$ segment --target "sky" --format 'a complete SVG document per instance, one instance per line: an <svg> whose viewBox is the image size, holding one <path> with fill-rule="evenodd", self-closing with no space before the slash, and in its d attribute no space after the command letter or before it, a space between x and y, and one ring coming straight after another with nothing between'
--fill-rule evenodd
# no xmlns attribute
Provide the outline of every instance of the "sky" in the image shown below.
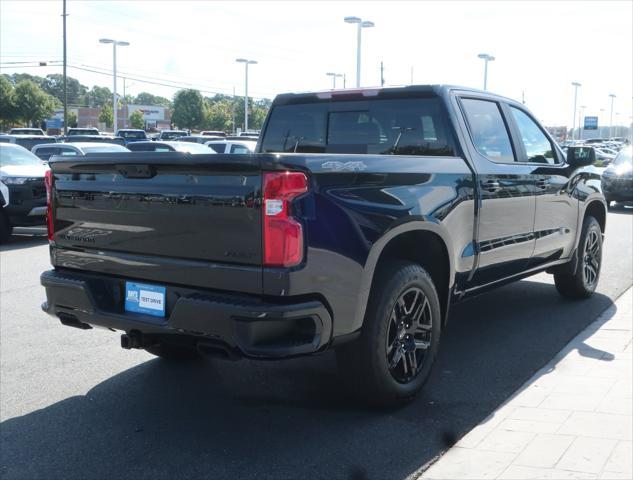
<svg viewBox="0 0 633 480"><path fill-rule="evenodd" d="M244 65L234 62L239 56L259 62L249 67L249 96L271 98L282 92L325 90L333 85L326 72L346 74L347 88L355 85L356 57L356 26L344 22L344 16L356 16L375 23L375 27L362 30L361 86L380 86L380 65L383 61L385 85L428 84L451 84L482 88L484 63L477 55L485 52L495 57L488 70L488 90L525 102L526 106L547 125L572 125L574 91L571 82L579 82L577 107L585 106L584 115L600 117L600 125L609 125L610 94L615 94L613 113L614 124L630 125L633 112L633 1L351 1L211 1L139 0L127 1L67 0L68 74L85 84L112 87L112 46L98 43L99 38L112 38L130 42L130 46L117 48L117 70L125 78L126 93L133 95L146 91L171 98L179 88L197 88L210 97L214 93L244 95ZM61 72L62 44L62 1L0 0L0 73L23 72L41 76ZM50 62L47 67L29 66L41 61ZM123 82L119 77L118 90L122 94Z"/></svg>

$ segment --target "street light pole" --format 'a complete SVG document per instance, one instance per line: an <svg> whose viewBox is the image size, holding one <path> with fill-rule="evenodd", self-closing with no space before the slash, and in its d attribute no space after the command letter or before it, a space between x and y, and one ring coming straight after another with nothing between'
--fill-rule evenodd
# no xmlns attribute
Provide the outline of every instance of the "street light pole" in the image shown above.
<svg viewBox="0 0 633 480"><path fill-rule="evenodd" d="M63 0L63 80L64 102L63 108L64 130L64 135L67 135L68 129L68 112L67 89L67 53L66 30L66 20L67 16L66 9L66 0Z"/></svg>
<svg viewBox="0 0 633 480"><path fill-rule="evenodd" d="M98 42L105 44L113 44L113 133L117 134L116 133L118 126L117 89L117 82L116 63L117 59L116 54L116 46L130 46L129 42L113 40L113 39L102 38Z"/></svg>
<svg viewBox="0 0 633 480"><path fill-rule="evenodd" d="M244 104L245 112L244 127L244 131L248 131L248 64L257 64L257 61L245 59L243 58L236 59L236 63L245 63L245 99Z"/></svg>
<svg viewBox="0 0 633 480"><path fill-rule="evenodd" d="M356 72L356 88L360 87L361 67L361 32L362 28L368 28L376 26L372 21L364 21L358 17L350 16L344 18L345 23L357 24L357 49Z"/></svg>
<svg viewBox="0 0 633 480"><path fill-rule="evenodd" d="M611 99L610 117L609 132L609 138L613 138L613 129L612 131L613 125L613 114L614 98L617 96L614 94L608 94Z"/></svg>
<svg viewBox="0 0 633 480"><path fill-rule="evenodd" d="M579 107L579 114L578 118L579 124L578 128L579 130L579 140L582 140L583 122L585 106L584 105Z"/></svg>
<svg viewBox="0 0 633 480"><path fill-rule="evenodd" d="M572 82L572 87L573 85L575 89L574 92L574 98L573 117L572 136L572 140L574 140L575 133L576 119L576 114L577 98L578 88L581 87L581 84L577 82Z"/></svg>
<svg viewBox="0 0 633 480"><path fill-rule="evenodd" d="M338 73L331 72L327 72L326 74L327 76L331 76L333 80L333 89L336 89L336 78L341 77L343 77L343 75Z"/></svg>
<svg viewBox="0 0 633 480"><path fill-rule="evenodd" d="M487 90L487 80L488 62L496 60L495 59L495 57L491 55L484 53L478 55L478 58L480 58L484 60L484 76L483 91Z"/></svg>

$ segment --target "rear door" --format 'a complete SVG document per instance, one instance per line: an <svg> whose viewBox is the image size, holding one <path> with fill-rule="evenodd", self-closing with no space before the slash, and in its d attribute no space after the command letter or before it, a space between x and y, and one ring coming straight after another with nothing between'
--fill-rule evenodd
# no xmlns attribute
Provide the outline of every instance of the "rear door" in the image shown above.
<svg viewBox="0 0 633 480"><path fill-rule="evenodd" d="M477 266L469 283L470 288L476 288L520 273L526 270L534 248L533 226L536 207L534 192L534 185L530 167L518 161L517 147L512 143L511 126L506 119L501 103L494 99L463 97L459 100L471 141L467 145L477 173L480 202L478 215L477 240L478 257Z"/></svg>

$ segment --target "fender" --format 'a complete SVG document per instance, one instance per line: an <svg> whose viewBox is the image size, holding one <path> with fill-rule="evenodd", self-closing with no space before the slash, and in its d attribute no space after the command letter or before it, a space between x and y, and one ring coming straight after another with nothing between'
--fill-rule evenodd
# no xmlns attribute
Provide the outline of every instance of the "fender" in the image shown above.
<svg viewBox="0 0 633 480"><path fill-rule="evenodd" d="M370 251L363 271L359 293L357 300L356 314L354 321L354 330L360 328L363 323L372 284L377 264L384 249L389 243L397 237L408 232L419 231L427 231L438 235L445 245L449 260L449 278L448 285L450 293L454 284L455 272L454 260L449 247L452 244L450 235L445 226L434 220L423 217L417 217L417 219L410 220L396 226L387 231L381 238L374 243Z"/></svg>

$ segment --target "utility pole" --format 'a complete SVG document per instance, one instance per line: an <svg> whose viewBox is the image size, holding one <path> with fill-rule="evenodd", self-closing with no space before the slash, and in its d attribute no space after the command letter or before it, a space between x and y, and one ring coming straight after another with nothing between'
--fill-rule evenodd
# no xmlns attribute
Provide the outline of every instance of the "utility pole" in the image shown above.
<svg viewBox="0 0 633 480"><path fill-rule="evenodd" d="M413 74L414 70L413 65L410 69L410 83L412 86L414 82L413 79Z"/></svg>
<svg viewBox="0 0 633 480"><path fill-rule="evenodd" d="M381 85L382 86L384 86L385 82L384 77L384 68L383 61L381 61L380 66Z"/></svg>
<svg viewBox="0 0 633 480"><path fill-rule="evenodd" d="M124 111L124 115L125 115L123 123L124 128L127 128L127 122L128 112L126 94L126 77L123 77L123 102L125 106Z"/></svg>
<svg viewBox="0 0 633 480"><path fill-rule="evenodd" d="M614 94L608 94L611 99L610 117L609 130L609 138L613 138L613 112L614 98L617 96Z"/></svg>
<svg viewBox="0 0 633 480"><path fill-rule="evenodd" d="M64 96L63 113L64 131L64 135L67 135L68 129L68 111L67 88L67 52L66 29L66 19L67 15L66 10L66 0L63 0L63 67L63 88Z"/></svg>
<svg viewBox="0 0 633 480"><path fill-rule="evenodd" d="M574 93L574 106L572 120L573 118L572 135L572 140L574 140L575 133L576 115L577 98L578 88L582 85L578 82L572 82L572 86L576 87L575 88Z"/></svg>
<svg viewBox="0 0 633 480"><path fill-rule="evenodd" d="M233 134L236 134L236 128L235 101L235 87L233 87L233 91L232 108L232 120Z"/></svg>

